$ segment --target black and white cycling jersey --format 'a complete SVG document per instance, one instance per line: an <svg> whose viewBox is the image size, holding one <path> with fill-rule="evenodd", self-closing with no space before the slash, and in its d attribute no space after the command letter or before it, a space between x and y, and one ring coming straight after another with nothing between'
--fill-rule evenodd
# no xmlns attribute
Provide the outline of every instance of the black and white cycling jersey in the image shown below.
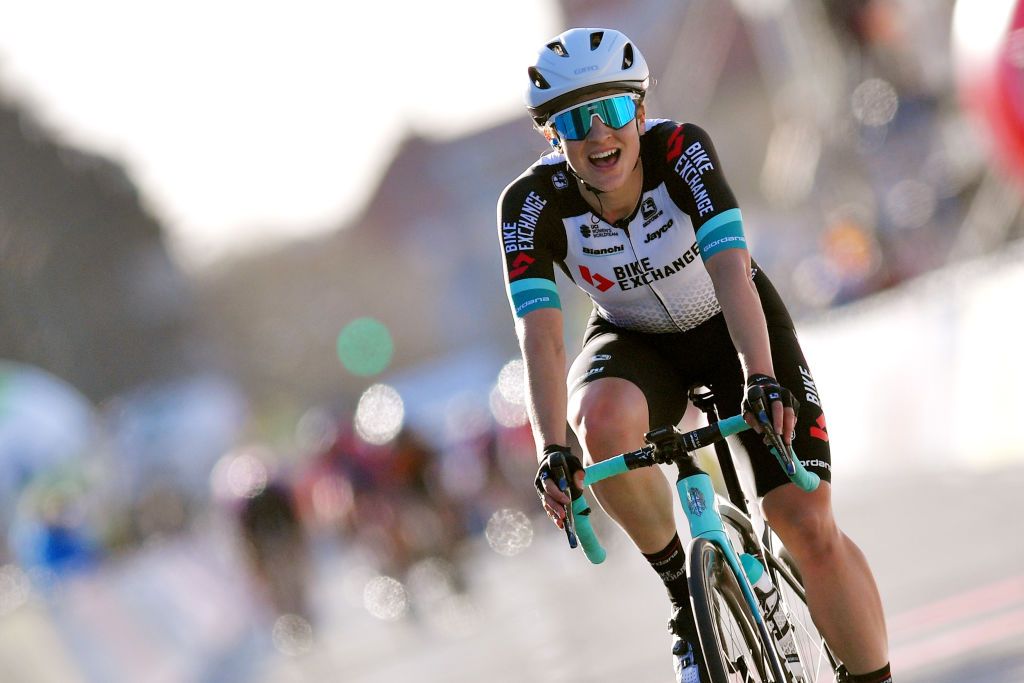
<svg viewBox="0 0 1024 683"><path fill-rule="evenodd" d="M499 229L505 258L508 295L518 318L538 308L561 307L554 278L555 264L592 299L600 317L624 329L653 333L679 332L694 328L721 311L704 261L723 249L745 248L741 215L707 133L698 126L660 119L647 121L641 143L643 190L634 214L612 224L594 212L581 195L563 154L553 152L543 157L503 191L499 204Z"/></svg>

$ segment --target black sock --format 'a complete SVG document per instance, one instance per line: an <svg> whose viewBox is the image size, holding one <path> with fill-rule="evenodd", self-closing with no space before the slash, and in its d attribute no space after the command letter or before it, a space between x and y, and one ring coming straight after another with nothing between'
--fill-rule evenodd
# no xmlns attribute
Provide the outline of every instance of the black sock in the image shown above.
<svg viewBox="0 0 1024 683"><path fill-rule="evenodd" d="M892 683L892 677L890 671L890 664L888 663L883 667L873 672L862 674L848 674L848 679L849 683Z"/></svg>
<svg viewBox="0 0 1024 683"><path fill-rule="evenodd" d="M674 607L685 607L689 610L689 593L685 568L685 552L681 544L678 534L675 534L667 546L660 551L650 554L644 553L644 556L661 578L667 589Z"/></svg>

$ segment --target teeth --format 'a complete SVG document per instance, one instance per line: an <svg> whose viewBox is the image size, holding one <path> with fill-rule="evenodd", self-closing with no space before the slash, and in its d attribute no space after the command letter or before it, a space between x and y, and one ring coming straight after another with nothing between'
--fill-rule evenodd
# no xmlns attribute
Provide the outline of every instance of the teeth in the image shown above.
<svg viewBox="0 0 1024 683"><path fill-rule="evenodd" d="M591 155L591 158L596 159L604 159L609 157L613 155L617 150L614 149L606 151Z"/></svg>

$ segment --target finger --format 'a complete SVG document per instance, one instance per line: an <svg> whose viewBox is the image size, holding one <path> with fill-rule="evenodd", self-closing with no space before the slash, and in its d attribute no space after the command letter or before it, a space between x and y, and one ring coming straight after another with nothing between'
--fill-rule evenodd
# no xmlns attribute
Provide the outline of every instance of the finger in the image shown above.
<svg viewBox="0 0 1024 683"><path fill-rule="evenodd" d="M771 419L772 425L777 434L784 435L784 408L783 404L779 399L771 402L771 411L772 415Z"/></svg>
<svg viewBox="0 0 1024 683"><path fill-rule="evenodd" d="M549 479L545 483L546 494L560 505L565 505L570 502L570 498L558 488L556 484Z"/></svg>
<svg viewBox="0 0 1024 683"><path fill-rule="evenodd" d="M788 407L785 409L784 424L784 429L783 433L785 442L787 446L791 446L795 433L797 417L795 412L792 408Z"/></svg>
<svg viewBox="0 0 1024 683"><path fill-rule="evenodd" d="M747 411L743 413L743 418L747 425L757 432L757 433L761 433L762 431L761 427L753 413Z"/></svg>
<svg viewBox="0 0 1024 683"><path fill-rule="evenodd" d="M575 485L578 490L582 490L584 486L585 478L585 472L581 470L575 474L574 479Z"/></svg>
<svg viewBox="0 0 1024 683"><path fill-rule="evenodd" d="M549 500L545 502L544 508L546 513L555 525L559 528L563 528L563 518L565 514L564 507Z"/></svg>

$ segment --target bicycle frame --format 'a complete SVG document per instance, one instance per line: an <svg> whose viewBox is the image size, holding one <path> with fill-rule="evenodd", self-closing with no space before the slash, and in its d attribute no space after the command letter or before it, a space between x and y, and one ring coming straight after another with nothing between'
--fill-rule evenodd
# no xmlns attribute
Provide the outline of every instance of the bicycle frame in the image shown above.
<svg viewBox="0 0 1024 683"><path fill-rule="evenodd" d="M707 539L719 549L736 578L763 642L768 643L772 641L750 582L740 560L727 535L710 476L697 465L692 454L702 446L711 444L750 428L741 416L737 415L690 432L681 433L673 428L661 428L644 435L649 444L636 451L620 455L585 468L584 485L588 486L630 470L674 461L679 470L676 486L680 502L690 527L691 545L699 538ZM571 546L575 548L574 535L578 538L589 560L596 564L604 561L606 553L594 533L588 517L590 510L582 491L573 496L570 514L566 518L566 530ZM816 490L819 478L805 469L795 454L779 454L784 447L777 438L771 450L792 481L806 491ZM782 664L774 647L768 647L765 654L777 680L786 680Z"/></svg>

